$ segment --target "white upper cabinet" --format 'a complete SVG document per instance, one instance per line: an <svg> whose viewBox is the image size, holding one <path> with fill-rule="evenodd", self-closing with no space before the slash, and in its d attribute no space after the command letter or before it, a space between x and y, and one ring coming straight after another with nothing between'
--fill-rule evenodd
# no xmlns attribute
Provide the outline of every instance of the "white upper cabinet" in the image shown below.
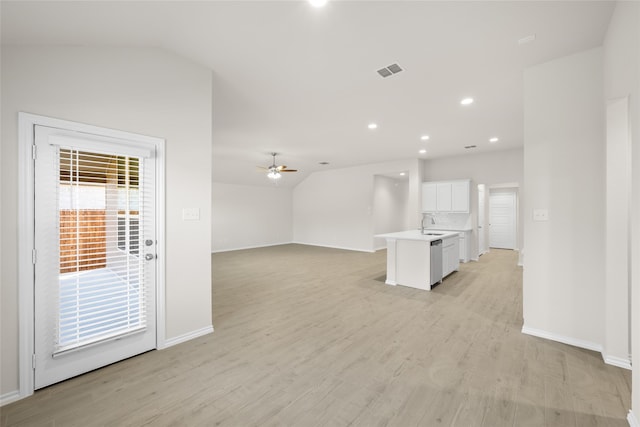
<svg viewBox="0 0 640 427"><path fill-rule="evenodd" d="M469 213L470 199L470 180L455 180L457 181L429 182L422 183L422 211L435 213L444 212Z"/></svg>
<svg viewBox="0 0 640 427"><path fill-rule="evenodd" d="M451 206L452 204L451 211L456 212L469 212L469 203L470 199L469 194L469 181L459 181L451 183Z"/></svg>
<svg viewBox="0 0 640 427"><path fill-rule="evenodd" d="M437 194L437 189L436 184L427 183L423 183L422 190L422 200L423 212L433 212L437 211L437 206L436 202Z"/></svg>
<svg viewBox="0 0 640 427"><path fill-rule="evenodd" d="M452 184L444 182L442 183L437 183L437 196L436 203L438 212L450 212L452 209Z"/></svg>

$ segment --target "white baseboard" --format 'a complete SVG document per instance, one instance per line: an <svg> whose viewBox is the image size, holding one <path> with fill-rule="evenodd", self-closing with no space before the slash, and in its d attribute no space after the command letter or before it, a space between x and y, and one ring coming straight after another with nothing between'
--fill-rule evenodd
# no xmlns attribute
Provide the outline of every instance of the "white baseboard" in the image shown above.
<svg viewBox="0 0 640 427"><path fill-rule="evenodd" d="M0 406L3 406L11 403L21 399L22 398L18 390L10 392L0 395Z"/></svg>
<svg viewBox="0 0 640 427"><path fill-rule="evenodd" d="M287 242L273 243L260 245L250 246L239 247L220 249L212 250L211 253L217 253L234 251L243 250L254 249L268 247L284 245L294 243L290 241Z"/></svg>
<svg viewBox="0 0 640 427"><path fill-rule="evenodd" d="M522 326L522 333L533 336L559 342L570 345L602 353L603 348L599 344L587 341L565 336L525 326Z"/></svg>
<svg viewBox="0 0 640 427"><path fill-rule="evenodd" d="M614 366L630 370L632 370L631 361L627 359L614 356L609 356L604 353L603 348L600 344L595 343L561 335L525 326L522 326L522 333L533 336L559 342L577 347L599 352L601 355L605 363Z"/></svg>
<svg viewBox="0 0 640 427"><path fill-rule="evenodd" d="M214 332L214 329L212 325L175 337L165 340L164 345L160 346L159 349L165 349L178 344L200 337Z"/></svg>
<svg viewBox="0 0 640 427"><path fill-rule="evenodd" d="M366 250L361 248L357 248L338 246L329 245L317 244L308 243L304 242L295 241L291 243L310 246L322 247L336 249L353 251L362 252L374 253L376 251L374 250Z"/></svg>
<svg viewBox="0 0 640 427"><path fill-rule="evenodd" d="M623 357L611 356L602 353L602 358L607 365L616 366L619 368L623 368L626 369L631 370L631 360L627 359Z"/></svg>
<svg viewBox="0 0 640 427"><path fill-rule="evenodd" d="M632 410L630 410L628 414L627 419L628 422L630 427L640 427L640 423L636 417Z"/></svg>

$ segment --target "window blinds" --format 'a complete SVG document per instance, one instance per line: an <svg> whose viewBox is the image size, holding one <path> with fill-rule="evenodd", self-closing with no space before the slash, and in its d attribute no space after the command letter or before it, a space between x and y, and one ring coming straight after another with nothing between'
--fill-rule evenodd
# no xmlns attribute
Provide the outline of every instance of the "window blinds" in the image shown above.
<svg viewBox="0 0 640 427"><path fill-rule="evenodd" d="M56 187L59 263L59 271L54 273L58 278L55 293L58 310L54 356L83 347L145 330L146 324L146 309L148 302L145 293L145 263L140 248L140 241L145 224L145 189L143 185L143 158L77 150L73 147L57 146L58 181Z"/></svg>

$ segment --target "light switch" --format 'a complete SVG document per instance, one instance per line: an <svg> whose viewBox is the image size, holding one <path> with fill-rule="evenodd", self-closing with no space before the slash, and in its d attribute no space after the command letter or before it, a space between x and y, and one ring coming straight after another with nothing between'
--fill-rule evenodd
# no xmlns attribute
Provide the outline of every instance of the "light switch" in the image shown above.
<svg viewBox="0 0 640 427"><path fill-rule="evenodd" d="M548 221L549 217L548 216L548 210L546 209L534 209L533 212L533 220L536 221Z"/></svg>
<svg viewBox="0 0 640 427"><path fill-rule="evenodd" d="M198 208L183 208L182 213L182 219L185 221L190 221L199 220L200 218L200 209Z"/></svg>

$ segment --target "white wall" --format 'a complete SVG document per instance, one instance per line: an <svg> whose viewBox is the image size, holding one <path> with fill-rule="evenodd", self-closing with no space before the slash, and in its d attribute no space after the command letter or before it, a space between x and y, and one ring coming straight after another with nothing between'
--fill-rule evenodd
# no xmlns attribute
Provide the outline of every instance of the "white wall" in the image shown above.
<svg viewBox="0 0 640 427"><path fill-rule="evenodd" d="M637 384L640 384L640 318L640 249L640 4L636 2L618 2L610 22L604 44L604 95L607 100L629 96L629 113L631 140L631 185L631 222L629 235L631 246L632 310L632 341L633 367L632 382L633 386L632 399L632 407L636 417L640 414L640 395ZM607 322L607 339L619 342L625 338L614 334L615 322ZM608 342L607 348L614 345Z"/></svg>
<svg viewBox="0 0 640 427"><path fill-rule="evenodd" d="M227 184L214 182L212 186L212 251L216 252L263 246L291 243L292 239L292 189L279 187L256 186Z"/></svg>
<svg viewBox="0 0 640 427"><path fill-rule="evenodd" d="M17 113L21 111L164 138L166 142L166 336L170 340L211 326L211 269L210 264L211 242L211 92L211 71L159 49L90 48L76 47L17 47L3 46L1 62L2 108L2 218L1 337L0 395L6 396L18 389L17 235L18 165ZM200 221L182 222L181 215L183 207L200 208Z"/></svg>
<svg viewBox="0 0 640 427"><path fill-rule="evenodd" d="M597 48L526 69L524 91L525 132L524 137L524 178L526 185L524 196L524 221L526 241L526 256L523 291L524 331L597 349L602 346L604 335L604 287L605 179L604 108L602 84L602 48ZM532 222L532 209L548 209L550 219L545 222Z"/></svg>
<svg viewBox="0 0 640 427"><path fill-rule="evenodd" d="M373 205L374 221L374 234L380 234L408 230L408 218L409 184L407 180L401 180L383 176L377 175L374 178L374 201ZM386 239L376 237L374 245L375 250L386 248Z"/></svg>
<svg viewBox="0 0 640 427"><path fill-rule="evenodd" d="M512 149L480 154L473 154L429 160L424 160L424 181L434 181L464 179L468 178L472 179L471 192L471 212L472 226L477 228L478 206L478 199L477 184L485 184L487 189L486 196L488 197L490 187L507 183L514 183L519 185L518 191L521 198L524 191L524 166L523 149ZM524 246L524 235L522 202L520 203L519 214L520 220L518 228L518 245L521 250ZM472 247L472 258L478 258L477 237L477 229L472 235L473 240ZM484 207L488 208L488 198ZM488 213L486 217L488 222ZM488 243L488 234L486 239Z"/></svg>
<svg viewBox="0 0 640 427"><path fill-rule="evenodd" d="M418 228L420 221L420 189L422 172L420 161L415 160L388 162L312 173L302 182L295 187L293 193L293 237L295 242L305 244L366 251L374 251L374 223L373 203L374 175L408 171L409 177L408 228Z"/></svg>

